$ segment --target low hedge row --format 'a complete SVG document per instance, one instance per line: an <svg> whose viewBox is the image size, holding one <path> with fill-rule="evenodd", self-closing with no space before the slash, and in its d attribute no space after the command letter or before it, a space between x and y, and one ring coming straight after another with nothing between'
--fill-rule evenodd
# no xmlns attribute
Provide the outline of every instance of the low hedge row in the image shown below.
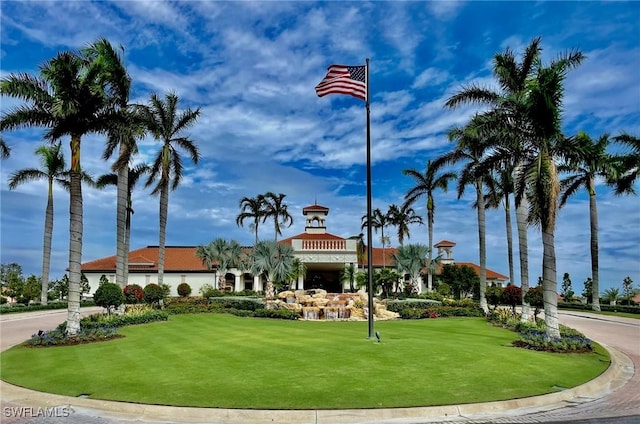
<svg viewBox="0 0 640 424"><path fill-rule="evenodd" d="M387 301L387 310L394 312L400 313L402 310L407 308L422 309L430 307L437 305L441 305L442 302L436 300L428 299L408 298L410 299L405 299L391 300Z"/></svg>
<svg viewBox="0 0 640 424"><path fill-rule="evenodd" d="M404 308L399 312L401 319L419 319L445 317L484 317L484 311L478 306L465 307L453 306L435 305L427 308Z"/></svg>
<svg viewBox="0 0 640 424"><path fill-rule="evenodd" d="M640 306L614 305L600 304L601 311L610 312L621 312L635 314L640 314ZM564 309L586 311L592 311L592 304L578 304L566 303L558 302L558 309Z"/></svg>
<svg viewBox="0 0 640 424"><path fill-rule="evenodd" d="M16 304L11 306L5 305L0 306L0 314L4 314L26 312L46 310L66 309L68 305L66 301L64 302L52 302L45 305L38 304L26 305L20 304ZM88 307L95 306L95 303L92 301L82 301L80 307Z"/></svg>
<svg viewBox="0 0 640 424"><path fill-rule="evenodd" d="M159 321L168 321L168 315L165 311L153 309L146 309L148 310L129 312L121 315L113 314L107 315L99 313L90 315L81 319L80 324L82 329L92 329L108 327L112 327L116 328L125 326L142 324ZM57 330L66 331L66 321L57 326Z"/></svg>

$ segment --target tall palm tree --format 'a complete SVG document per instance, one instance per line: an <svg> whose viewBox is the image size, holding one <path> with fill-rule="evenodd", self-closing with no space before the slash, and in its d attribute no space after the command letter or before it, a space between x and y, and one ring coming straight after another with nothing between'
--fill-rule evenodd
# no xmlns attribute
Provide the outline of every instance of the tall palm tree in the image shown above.
<svg viewBox="0 0 640 424"><path fill-rule="evenodd" d="M297 284L299 277L305 278L307 272L307 268L305 264L298 258L294 258L291 270L286 278L286 282L289 290L291 290L293 284Z"/></svg>
<svg viewBox="0 0 640 424"><path fill-rule="evenodd" d="M128 259L130 247L131 218L134 213L132 198L132 194L135 187L140 179L149 172L150 168L147 164L138 164L132 168L128 166L128 171L125 180L127 183L125 195L126 197L124 223L124 230L122 252L124 259L122 264L123 272L122 280L126 286L128 280ZM116 173L105 174L99 177L96 181L96 186L101 189L109 185L115 186L119 189L122 179L120 170Z"/></svg>
<svg viewBox="0 0 640 424"><path fill-rule="evenodd" d="M426 258L429 253L429 247L423 244L410 244L406 245L401 245L398 249L392 256L396 265L396 268L401 275L409 274L411 286L417 289L420 287L420 279L422 271L426 265Z"/></svg>
<svg viewBox="0 0 640 424"><path fill-rule="evenodd" d="M556 162L566 156L573 154L576 148L571 139L566 139L561 133L561 116L564 80L568 71L583 62L584 56L580 51L571 51L560 56L545 67L538 59L534 78L528 83L529 91L525 104L525 116L530 124L531 134L527 141L533 154L526 158L516 175L516 203L520 200L525 192L529 203L529 222L540 227L542 232L543 254L543 294L545 313L546 334L556 338L560 336L557 312L557 280L555 246L554 237L560 187Z"/></svg>
<svg viewBox="0 0 640 424"><path fill-rule="evenodd" d="M383 267L387 266L386 265L385 245L386 239L384 233L385 227L390 224L388 213L383 213L378 207L372 211L371 218L370 222L366 214L362 216L361 221L362 219L361 229L365 229L370 225L373 230L377 233L377 230L380 229L381 231L382 253L383 257Z"/></svg>
<svg viewBox="0 0 640 424"><path fill-rule="evenodd" d="M423 225L424 223L421 216L417 215L413 207L409 204L403 203L399 208L396 204L391 204L387 214L389 218L390 224L397 228L397 233L398 243L402 246L404 241L404 237L410 238L410 232L409 225L414 224L418 224Z"/></svg>
<svg viewBox="0 0 640 424"><path fill-rule="evenodd" d="M274 241L277 241L278 235L281 235L281 226L286 224L289 228L293 223L293 218L288 211L287 206L283 201L286 195L282 193L276 194L272 192L267 192L263 197L264 207L263 222L270 218L274 219Z"/></svg>
<svg viewBox="0 0 640 424"><path fill-rule="evenodd" d="M572 173L561 182L560 208L564 206L569 198L575 194L580 188L584 188L589 196L590 226L590 243L593 296L592 305L593 310L600 311L599 293L598 216L596 198L596 189L595 185L597 177L602 177L609 182L615 175L616 158L612 157L606 150L610 142L608 135L603 135L596 141L592 140L587 133L581 132L576 137L581 153L576 157L571 159L560 167L560 171Z"/></svg>
<svg viewBox="0 0 640 424"><path fill-rule="evenodd" d="M488 193L485 197L486 208L498 209L502 204L505 214L505 221L507 245L507 253L509 272L509 280L511 284L515 284L514 264L513 255L513 243L511 213L511 197L514 191L513 178L514 167L510 163L505 163L501 169L494 171L494 175L488 175L486 180Z"/></svg>
<svg viewBox="0 0 640 424"><path fill-rule="evenodd" d="M490 141L479 134L478 123L474 116L466 126L452 129L448 134L450 140L457 142L455 148L434 161L432 165L436 170L446 165L464 164L459 174L458 183L458 200L462 197L467 185L471 185L475 188L476 200L475 205L477 212L479 254L480 270L479 274L480 284L480 305L487 314L488 307L485 295L486 289L486 226L484 192L484 183L487 178L487 172L482 166L482 162L485 152L490 145Z"/></svg>
<svg viewBox="0 0 640 424"><path fill-rule="evenodd" d="M41 284L42 285L41 296L41 304L47 304L47 297L49 278L51 251L51 244L53 231L54 215L53 190L54 183L58 184L68 191L69 187L69 175L66 169L66 165L63 154L61 150L61 142L51 146L41 146L35 149L35 154L40 157L41 169L31 168L19 170L12 174L9 180L9 188L12 190L24 183L34 181L45 180L48 184L48 192L45 216L43 250Z"/></svg>
<svg viewBox="0 0 640 424"><path fill-rule="evenodd" d="M149 104L138 108L147 129L157 141L161 143L161 147L151 167L150 174L144 186L150 186L155 183L151 194L160 196L159 209L159 239L158 262L158 284L163 284L167 217L168 213L169 191L175 190L180 184L183 174L183 162L180 150L186 151L194 164L198 163L200 155L197 145L187 136L182 136L183 132L195 124L200 114L200 108L194 110L188 108L179 114L178 109L178 96L172 92L168 92L163 100L154 92L151 96Z"/></svg>
<svg viewBox="0 0 640 424"><path fill-rule="evenodd" d="M105 39L99 39L79 52L60 52L40 67L39 77L26 74L11 74L0 80L0 94L25 100L26 105L20 106L4 114L0 122L0 131L12 130L18 128L40 126L46 128L45 139L56 140L66 135L70 136L71 163L70 168L70 209L69 244L69 284L67 330L72 337L80 331L80 297L83 221L82 192L81 188L82 176L80 156L82 138L89 133L105 132L109 124L109 119L116 105L113 99L117 89L112 71L118 69L121 64L120 57L108 55L106 46L111 44Z"/></svg>
<svg viewBox="0 0 640 424"><path fill-rule="evenodd" d="M292 270L294 262L293 248L287 244L283 244L271 241L260 241L254 247L252 254L252 273L255 275L266 275L267 281L265 292L266 299L273 299L275 294L274 286L274 282L281 282L286 281Z"/></svg>
<svg viewBox="0 0 640 424"><path fill-rule="evenodd" d="M428 242L429 252L427 262L428 273L427 280L428 291L432 291L432 278L433 274L431 264L433 259L432 255L433 245L433 228L435 212L435 203L433 195L436 190L440 189L444 192L447 192L449 182L457 178L456 173L450 172L438 174L436 169L431 166L431 161L427 161L425 172L421 173L414 169L407 169L403 170L403 174L414 179L414 186L405 193L405 204L410 207L421 197L426 197L427 222L428 230Z"/></svg>
<svg viewBox="0 0 640 424"><path fill-rule="evenodd" d="M9 158L11 150L11 148L7 145L2 137L0 137L0 159L5 159Z"/></svg>
<svg viewBox="0 0 640 424"><path fill-rule="evenodd" d="M509 156L515 165L514 172L522 167L523 156L526 154L525 143L526 132L522 131L528 126L523 109L523 105L529 93L528 82L531 78L541 53L541 40L539 36L530 42L523 53L520 62L511 48L507 48L502 52L495 55L493 61L493 74L500 87L499 91L474 84L463 86L459 92L447 100L445 106L449 108L455 108L461 105L473 103L491 107L495 113L492 122L493 130L499 130L503 136L495 138L500 141L498 147L503 153L503 159ZM522 193L520 198L515 202L518 239L519 247L520 281L523 294L522 313L522 321L528 321L530 314L530 305L524 299L529 287L528 252L527 226L528 222L528 207L526 193ZM496 128L495 123L500 123Z"/></svg>
<svg viewBox="0 0 640 424"><path fill-rule="evenodd" d="M265 212L264 205L264 195L259 195L253 198L243 197L240 201L239 206L241 210L240 214L236 218L236 224L239 226L243 226L245 219L250 218L254 221L251 224L255 233L255 243L257 246L258 240L258 230L260 221L265 219L264 216Z"/></svg>

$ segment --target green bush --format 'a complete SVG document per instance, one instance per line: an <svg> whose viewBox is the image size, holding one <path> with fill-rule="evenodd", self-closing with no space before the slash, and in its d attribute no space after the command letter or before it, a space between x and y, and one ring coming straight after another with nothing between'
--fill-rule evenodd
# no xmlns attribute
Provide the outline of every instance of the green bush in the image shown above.
<svg viewBox="0 0 640 424"><path fill-rule="evenodd" d="M7 298L3 296L0 296L0 304L6 304L7 302Z"/></svg>
<svg viewBox="0 0 640 424"><path fill-rule="evenodd" d="M214 305L218 305L223 308L232 308L242 310L252 310L263 309L265 305L262 299L240 296L227 296L225 297L211 297L210 302Z"/></svg>
<svg viewBox="0 0 640 424"><path fill-rule="evenodd" d="M283 319L296 320L300 318L300 316L297 312L286 309L255 309L252 314L254 317Z"/></svg>
<svg viewBox="0 0 640 424"><path fill-rule="evenodd" d="M497 286L486 287L485 297L489 305L492 305L494 310L502 303L502 297L503 291L501 287Z"/></svg>
<svg viewBox="0 0 640 424"><path fill-rule="evenodd" d="M214 297L219 297L224 296L224 292L215 289L212 285L208 284L203 284L205 285L202 285L199 291L202 296L203 297L209 299L207 298Z"/></svg>
<svg viewBox="0 0 640 424"><path fill-rule="evenodd" d="M179 298L171 298L166 300L164 310L169 314L173 315L195 313L202 313L219 312L224 308L219 304L212 304L208 298L196 297L183 297Z"/></svg>
<svg viewBox="0 0 640 424"><path fill-rule="evenodd" d="M574 353L591 352L593 349L591 341L583 336L563 335L559 338L551 338L543 331L530 331L525 333L521 333L518 340L514 341L514 346L543 351L562 353Z"/></svg>
<svg viewBox="0 0 640 424"><path fill-rule="evenodd" d="M117 284L111 283L104 283L100 285L94 294L93 298L96 305L101 306L107 309L108 313L110 313L112 308L117 307L125 302L125 298L124 294L122 290Z"/></svg>
<svg viewBox="0 0 640 424"><path fill-rule="evenodd" d="M192 291L191 287L186 283L182 283L178 285L177 290L179 296L182 297L186 297L190 295Z"/></svg>
<svg viewBox="0 0 640 424"><path fill-rule="evenodd" d="M157 284L151 283L144 287L144 296L143 298L145 302L150 305L159 305L160 301L164 299L165 295L165 291L162 287Z"/></svg>
<svg viewBox="0 0 640 424"><path fill-rule="evenodd" d="M125 299L127 304L137 304L143 301L144 296L144 292L141 286L136 284L131 284L125 286L123 290L124 296L125 294Z"/></svg>
<svg viewBox="0 0 640 424"><path fill-rule="evenodd" d="M387 301L387 310L399 313L403 310L407 308L419 309L423 309L435 305L439 305L442 303L440 301L429 299L412 298L408 299L391 300Z"/></svg>

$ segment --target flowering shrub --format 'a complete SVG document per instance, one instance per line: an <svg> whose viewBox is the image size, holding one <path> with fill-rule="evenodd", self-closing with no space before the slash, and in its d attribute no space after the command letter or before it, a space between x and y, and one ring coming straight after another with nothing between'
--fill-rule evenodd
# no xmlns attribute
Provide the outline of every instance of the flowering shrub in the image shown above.
<svg viewBox="0 0 640 424"><path fill-rule="evenodd" d="M182 283L178 285L177 290L179 296L182 297L186 297L190 295L192 291L191 287L186 283Z"/></svg>
<svg viewBox="0 0 640 424"><path fill-rule="evenodd" d="M502 290L502 303L511 307L515 314L516 306L522 303L522 291L520 287L513 285L509 285Z"/></svg>
<svg viewBox="0 0 640 424"><path fill-rule="evenodd" d="M141 286L134 284L126 285L123 290L127 304L136 304L142 302L144 296L144 292Z"/></svg>

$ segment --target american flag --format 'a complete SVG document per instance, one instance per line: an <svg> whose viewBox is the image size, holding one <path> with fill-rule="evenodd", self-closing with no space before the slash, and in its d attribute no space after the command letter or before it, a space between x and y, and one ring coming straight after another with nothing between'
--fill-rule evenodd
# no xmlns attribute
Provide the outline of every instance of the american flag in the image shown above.
<svg viewBox="0 0 640 424"><path fill-rule="evenodd" d="M355 66L335 65L329 65L327 74L324 78L315 88L318 97L322 97L328 94L346 94L366 101L366 66Z"/></svg>

